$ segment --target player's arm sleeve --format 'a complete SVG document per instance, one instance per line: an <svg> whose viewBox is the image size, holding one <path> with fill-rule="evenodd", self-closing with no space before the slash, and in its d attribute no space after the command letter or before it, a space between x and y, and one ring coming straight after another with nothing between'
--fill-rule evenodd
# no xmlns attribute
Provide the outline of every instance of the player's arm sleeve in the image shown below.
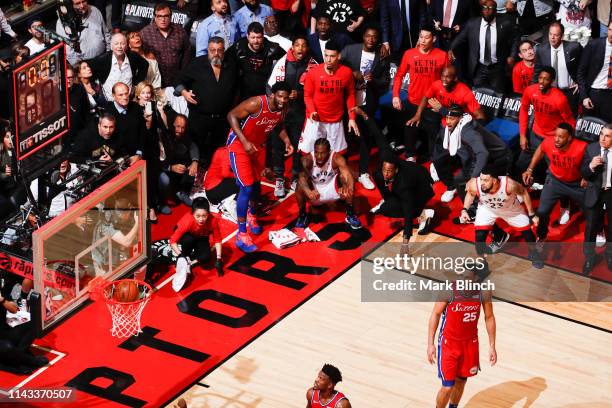
<svg viewBox="0 0 612 408"><path fill-rule="evenodd" d="M393 82L393 88L392 93L393 97L400 97L400 91L403 79L407 72L408 72L409 58L405 53L402 59L400 65L397 70Z"/></svg>
<svg viewBox="0 0 612 408"><path fill-rule="evenodd" d="M519 64L515 64L512 71L512 81L513 91L516 93L521 93L522 91L521 86L522 86L520 78L519 68Z"/></svg>
<svg viewBox="0 0 612 408"><path fill-rule="evenodd" d="M521 99L521 105L519 113L519 131L520 135L527 135L528 120L528 116L529 106L531 102L530 98L525 91Z"/></svg>
<svg viewBox="0 0 612 408"><path fill-rule="evenodd" d="M187 231L188 233L189 227L189 223L186 219L186 217L183 217L178 223L176 228L170 237L169 242L171 244L177 244L178 242Z"/></svg>
<svg viewBox="0 0 612 408"><path fill-rule="evenodd" d="M304 100L306 107L306 117L308 117L312 112L316 112L316 108L314 102L315 85L313 75L309 72L306 76L304 87Z"/></svg>
<svg viewBox="0 0 612 408"><path fill-rule="evenodd" d="M213 243L216 244L221 244L222 242L222 238L220 230L218 218L215 216L211 215L212 219L211 225L212 229Z"/></svg>
<svg viewBox="0 0 612 408"><path fill-rule="evenodd" d="M347 93L347 98L346 103L349 119L355 120L356 116L355 113L350 110L356 106L355 89L354 78L353 80L352 71L347 74L348 81L347 79L347 87L346 85Z"/></svg>

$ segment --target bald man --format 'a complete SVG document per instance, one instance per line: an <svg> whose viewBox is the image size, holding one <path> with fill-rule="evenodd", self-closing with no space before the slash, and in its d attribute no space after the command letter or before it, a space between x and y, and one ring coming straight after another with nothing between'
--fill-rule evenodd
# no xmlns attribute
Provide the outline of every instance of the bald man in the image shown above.
<svg viewBox="0 0 612 408"><path fill-rule="evenodd" d="M113 96L112 92L114 85L120 82L126 84L131 92L132 87L140 82L145 80L149 66L148 62L142 57L128 49L127 40L124 34L120 33L116 33L111 38L111 50L89 62L94 78L99 80L102 85L104 96L109 101L113 101Z"/></svg>

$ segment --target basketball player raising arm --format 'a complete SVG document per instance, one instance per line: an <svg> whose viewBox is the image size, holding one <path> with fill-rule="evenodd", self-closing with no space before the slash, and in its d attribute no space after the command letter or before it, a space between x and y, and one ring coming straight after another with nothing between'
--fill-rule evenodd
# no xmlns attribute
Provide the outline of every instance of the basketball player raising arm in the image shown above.
<svg viewBox="0 0 612 408"><path fill-rule="evenodd" d="M486 329L489 341L489 361L492 367L497 361L497 355L495 346L496 338L496 324L492 304L490 292L462 292L455 290L443 301L436 302L429 320L427 357L430 364L438 363L438 375L442 382L442 386L436 397L436 408L457 408L463 392L468 377L476 375L480 368L479 361L478 334L478 320L481 308L484 312ZM441 317L443 321L438 338L438 356L434 342L435 336Z"/></svg>

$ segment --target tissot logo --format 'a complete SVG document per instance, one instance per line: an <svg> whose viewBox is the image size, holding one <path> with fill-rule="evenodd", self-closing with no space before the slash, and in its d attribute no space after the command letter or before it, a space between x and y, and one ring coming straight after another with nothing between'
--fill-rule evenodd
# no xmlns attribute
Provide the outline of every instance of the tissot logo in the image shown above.
<svg viewBox="0 0 612 408"><path fill-rule="evenodd" d="M67 117L63 116L39 131L32 136L24 140L20 141L19 147L22 152L29 148L40 145L43 141L65 127Z"/></svg>

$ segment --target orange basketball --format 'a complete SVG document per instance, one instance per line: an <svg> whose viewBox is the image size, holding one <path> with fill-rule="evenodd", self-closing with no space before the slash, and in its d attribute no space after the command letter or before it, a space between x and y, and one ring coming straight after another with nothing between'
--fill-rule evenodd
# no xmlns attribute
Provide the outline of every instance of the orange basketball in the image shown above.
<svg viewBox="0 0 612 408"><path fill-rule="evenodd" d="M138 285L135 281L130 280L126 280L121 282L116 285L114 290L113 297L116 301L121 302L132 302L138 300L140 296L140 293Z"/></svg>

